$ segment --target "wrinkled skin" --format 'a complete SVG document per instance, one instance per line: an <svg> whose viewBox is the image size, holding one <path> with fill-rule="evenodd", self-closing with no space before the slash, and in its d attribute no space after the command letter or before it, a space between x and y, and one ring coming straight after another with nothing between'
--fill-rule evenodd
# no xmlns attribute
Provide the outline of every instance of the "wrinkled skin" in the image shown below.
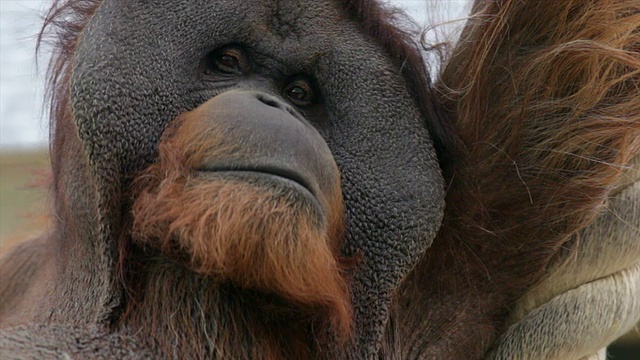
<svg viewBox="0 0 640 360"><path fill-rule="evenodd" d="M584 85L582 74L601 74L608 63L590 62L588 47L578 49L575 61L550 61L537 53L587 36L579 32L587 21L591 35L612 27L592 14L637 15L638 8L611 0L593 0L592 8L577 0L551 6L554 1L476 1L475 9L489 17L470 22L435 91L425 77L422 86L433 105L424 105L411 78L427 74L407 72L406 61L361 14L380 5L323 0L243 1L104 0L95 9L73 45L68 71L61 79L62 115L56 116L52 150L56 223L50 233L18 248L0 263L9 280L0 290L0 344L14 356L99 358L344 359L455 359L506 358L540 348L526 342L537 329L567 320L568 328L589 331L583 324L608 323L553 315L566 303L588 304L589 294L618 290L610 283L574 296L559 284L566 255L561 249L584 249L575 238L596 216L640 146L640 120L634 116L602 126L601 118L616 118L639 107L632 94L638 63L620 56L621 69ZM590 355L613 340L607 331L594 349L566 352L538 334L546 352L579 358ZM615 293L628 306L624 326L629 328L640 315L637 288L627 294ZM621 42L602 40L611 50L637 51L635 35L620 24ZM618 268L580 280L570 288L616 272L631 284L639 273ZM637 211L636 174L630 181L626 210ZM557 25L565 9L586 14L571 19L579 24ZM633 242L634 232L626 234L607 243L610 248ZM575 86L594 90L582 101L567 90ZM536 317L529 301L552 314ZM578 273L587 258L572 264Z"/></svg>

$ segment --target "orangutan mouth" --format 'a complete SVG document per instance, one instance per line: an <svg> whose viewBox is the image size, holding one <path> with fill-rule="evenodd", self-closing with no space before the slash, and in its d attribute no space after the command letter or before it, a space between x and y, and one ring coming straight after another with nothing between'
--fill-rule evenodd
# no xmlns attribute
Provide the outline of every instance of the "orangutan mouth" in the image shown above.
<svg viewBox="0 0 640 360"><path fill-rule="evenodd" d="M243 175L256 178L263 177L267 177L279 181L283 181L296 187L297 188L301 188L306 192L308 192L311 197L316 198L316 194L310 180L309 180L302 174L293 170L278 166L265 165L267 166L209 166L198 168L195 170L201 173L220 174L226 174Z"/></svg>

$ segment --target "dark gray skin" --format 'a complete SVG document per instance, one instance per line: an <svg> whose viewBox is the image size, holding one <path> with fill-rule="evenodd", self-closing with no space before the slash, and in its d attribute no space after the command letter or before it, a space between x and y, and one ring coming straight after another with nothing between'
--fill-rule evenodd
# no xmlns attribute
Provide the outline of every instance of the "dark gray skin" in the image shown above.
<svg viewBox="0 0 640 360"><path fill-rule="evenodd" d="M340 186L338 179L332 168L333 157L324 140L311 124L292 106L277 98L262 92L248 91L236 91L230 90L216 96L201 107L205 109L205 117L216 124L214 131L223 132L224 138L239 139L237 150L227 156L209 157L196 167L199 171L215 173L250 172L269 174L278 177L291 180L300 185L316 197L321 197Z"/></svg>
<svg viewBox="0 0 640 360"><path fill-rule="evenodd" d="M347 232L342 254L349 256L359 254L363 260L352 271L352 292L355 325L353 343L328 358L374 359L380 348L393 293L431 243L440 224L444 203L443 182L426 123L407 89L398 64L384 54L376 40L365 35L356 23L346 17L338 2L328 1L152 1L106 1L101 5L82 34L75 57L71 86L72 108L78 137L66 143L67 160L57 180L63 190L64 203L55 204L71 215L61 220L41 246L55 248L58 256L43 263L32 279L46 279L43 286L27 290L30 300L13 306L10 314L2 312L4 324L47 323L73 328L68 330L31 325L19 328L3 340L9 350L45 356L52 352L45 344L58 343L57 357L65 351L76 356L121 357L120 350L103 344L110 341L132 351L128 356L132 358L148 356L153 350L134 347L136 329L123 328L109 334L102 326L112 320L121 299L115 267L117 256L116 241L124 211L122 200L112 195L124 193L132 177L154 160L160 136L169 120L218 96L238 89L274 99L280 105L253 103L246 111L264 113L269 121L283 118L287 124L282 132L244 112L244 105L228 109L234 119L265 141L256 143L273 153L272 164L291 163L288 151L278 151L285 144L300 150L296 127L303 123L312 148L295 152L294 170L322 189L323 169L309 165L324 155L314 149L328 147L339 168L346 209ZM208 76L202 67L211 51L230 45L240 45L252 62L252 72L229 77ZM323 100L313 109L295 108L282 91L289 80L302 73L314 80ZM96 337L94 346L106 349L93 356L59 333L71 334L70 338ZM20 341L21 332L34 333L34 343L27 345ZM233 308L233 300L222 294L218 300ZM175 300L167 298L167 307L175 306ZM196 277L174 269L179 276ZM335 351L329 343L323 351Z"/></svg>

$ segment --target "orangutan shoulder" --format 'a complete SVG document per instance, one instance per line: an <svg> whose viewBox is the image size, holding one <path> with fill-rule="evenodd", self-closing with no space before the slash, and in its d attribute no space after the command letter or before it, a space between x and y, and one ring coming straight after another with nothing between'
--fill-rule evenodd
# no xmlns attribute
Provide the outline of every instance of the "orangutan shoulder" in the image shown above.
<svg viewBox="0 0 640 360"><path fill-rule="evenodd" d="M37 298L36 293L46 290L46 278L53 275L52 261L54 253L51 247L50 235L44 234L38 237L25 241L6 251L0 257L0 274L2 274L2 281L0 281L0 328L15 322L21 317L22 312L18 309L23 309L27 303L32 302Z"/></svg>

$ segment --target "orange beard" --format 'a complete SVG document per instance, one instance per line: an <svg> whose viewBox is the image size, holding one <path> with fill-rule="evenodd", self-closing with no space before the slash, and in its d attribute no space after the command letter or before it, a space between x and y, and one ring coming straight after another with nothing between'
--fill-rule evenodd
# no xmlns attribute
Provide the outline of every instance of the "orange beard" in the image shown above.
<svg viewBox="0 0 640 360"><path fill-rule="evenodd" d="M209 150L218 144L218 149L229 149L220 142L204 140L203 133L182 122L160 145L158 162L152 165L135 180L137 196L133 206L133 223L132 237L136 242L157 248L166 254L186 258L188 266L196 272L245 287L274 293L298 307L321 310L327 317L329 324L341 338L346 338L351 330L351 304L346 280L338 261L337 254L344 227L342 198L339 190L327 201L319 201L320 206L288 187L259 184L239 178L222 177L215 173L198 173L193 171L193 166L204 157L226 150Z"/></svg>

